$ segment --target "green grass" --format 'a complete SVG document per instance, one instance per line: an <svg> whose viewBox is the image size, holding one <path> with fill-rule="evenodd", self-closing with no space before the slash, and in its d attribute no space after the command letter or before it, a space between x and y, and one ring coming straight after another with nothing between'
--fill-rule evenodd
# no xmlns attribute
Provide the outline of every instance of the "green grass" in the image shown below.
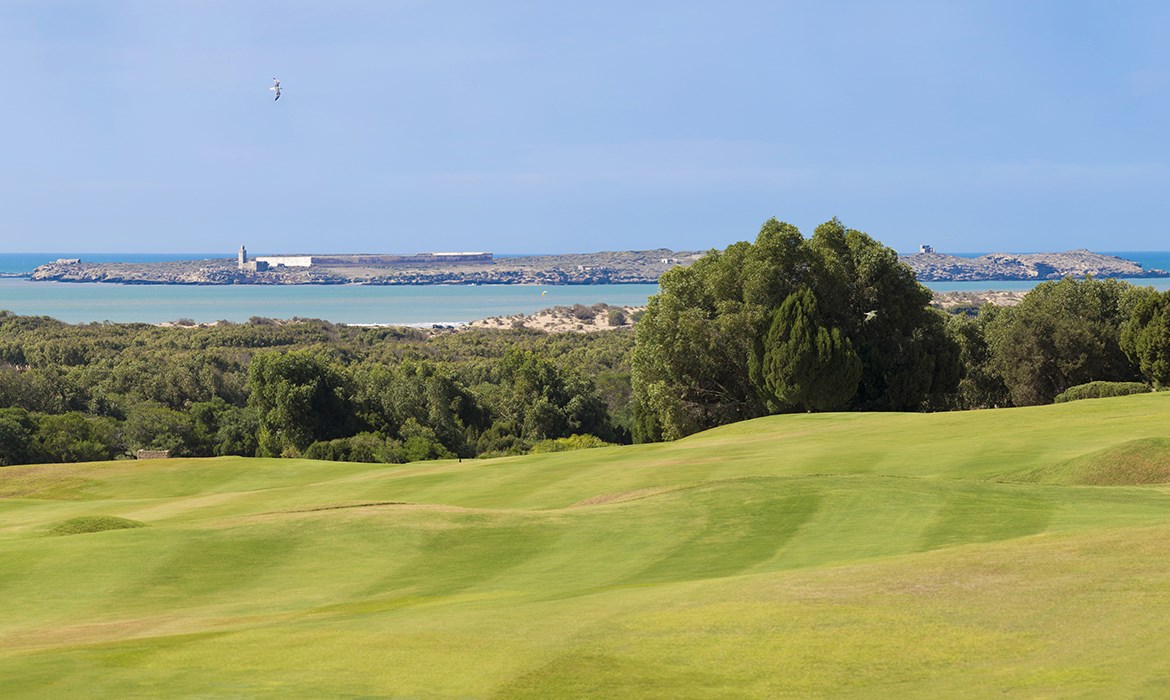
<svg viewBox="0 0 1170 700"><path fill-rule="evenodd" d="M1074 697L1159 696L1170 693L1170 493L1165 466L1170 444L1170 394L1152 394L1025 409L939 414L815 414L772 417L717 429L671 444L597 449L514 458L395 466L232 458L21 467L0 469L0 693L5 697L347 697L591 697L978 696ZM81 522L84 537L45 537L57 527ZM101 524L130 521L149 527L102 529Z"/></svg>
<svg viewBox="0 0 1170 700"><path fill-rule="evenodd" d="M52 526L50 532L55 535L68 535L92 533L113 530L145 527L144 523L114 516L78 516Z"/></svg>

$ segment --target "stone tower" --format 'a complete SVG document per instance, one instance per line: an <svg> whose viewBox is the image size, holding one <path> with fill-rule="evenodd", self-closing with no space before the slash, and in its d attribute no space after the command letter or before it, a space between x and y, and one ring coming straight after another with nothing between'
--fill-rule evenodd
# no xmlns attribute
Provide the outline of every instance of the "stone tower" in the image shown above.
<svg viewBox="0 0 1170 700"><path fill-rule="evenodd" d="M245 266L247 262L247 253L245 248L242 244L238 252L238 270L244 270Z"/></svg>

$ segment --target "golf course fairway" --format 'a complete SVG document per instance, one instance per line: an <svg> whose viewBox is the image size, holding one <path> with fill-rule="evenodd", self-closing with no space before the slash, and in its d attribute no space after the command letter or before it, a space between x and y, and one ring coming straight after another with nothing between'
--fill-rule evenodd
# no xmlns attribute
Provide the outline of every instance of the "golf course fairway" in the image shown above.
<svg viewBox="0 0 1170 700"><path fill-rule="evenodd" d="M873 413L783 415L726 426L676 442L494 459L383 465L243 457L0 467L0 697L801 697L1166 697L1170 686L1170 392L1029 408L927 414Z"/></svg>

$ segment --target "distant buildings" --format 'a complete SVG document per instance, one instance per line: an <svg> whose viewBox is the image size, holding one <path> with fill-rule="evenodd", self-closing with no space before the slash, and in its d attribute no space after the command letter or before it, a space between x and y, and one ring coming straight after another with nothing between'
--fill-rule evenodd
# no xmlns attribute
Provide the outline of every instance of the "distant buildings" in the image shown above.
<svg viewBox="0 0 1170 700"><path fill-rule="evenodd" d="M367 255L297 255L257 256L254 260L248 261L245 246L241 246L238 256L238 270L261 271L277 267L376 267L402 265L489 264L493 262L493 254L489 252L437 252L406 255L373 254Z"/></svg>
<svg viewBox="0 0 1170 700"><path fill-rule="evenodd" d="M930 245L926 244L922 244L919 249L919 253L922 254L934 253L935 249Z"/></svg>
<svg viewBox="0 0 1170 700"><path fill-rule="evenodd" d="M237 267L239 271L243 271L258 272L265 271L269 268L269 263L258 259L249 261L247 255L246 249L242 244L238 252L238 263Z"/></svg>

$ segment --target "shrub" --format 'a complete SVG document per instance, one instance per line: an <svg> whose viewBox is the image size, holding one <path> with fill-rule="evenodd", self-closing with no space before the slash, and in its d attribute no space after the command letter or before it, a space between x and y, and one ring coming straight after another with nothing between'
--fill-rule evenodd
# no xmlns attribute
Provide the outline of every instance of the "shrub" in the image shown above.
<svg viewBox="0 0 1170 700"><path fill-rule="evenodd" d="M581 321L592 321L596 316L598 312L593 307L580 304L575 304L570 310L571 315Z"/></svg>
<svg viewBox="0 0 1170 700"><path fill-rule="evenodd" d="M349 462L380 463L403 463L407 461L403 451L402 443L397 440L385 438L375 433L365 432L349 437L312 443L305 451L304 457L308 459Z"/></svg>
<svg viewBox="0 0 1170 700"><path fill-rule="evenodd" d="M1060 403L1084 399L1123 396L1148 392L1152 389L1146 384L1138 382L1117 382L1095 381L1071 387L1054 398L1054 403Z"/></svg>
<svg viewBox="0 0 1170 700"><path fill-rule="evenodd" d="M568 451L610 446L614 443L608 443L593 435L588 434L584 435L575 434L569 437L542 440L533 445L530 451L532 454Z"/></svg>
<svg viewBox="0 0 1170 700"><path fill-rule="evenodd" d="M610 308L607 314L608 325L614 327L627 325L628 321L627 316L623 309L617 308Z"/></svg>
<svg viewBox="0 0 1170 700"><path fill-rule="evenodd" d="M33 451L38 461L53 462L74 462L111 460L121 451L119 439L117 422L110 418L91 416L77 412L70 412L65 414L41 416L33 442Z"/></svg>

